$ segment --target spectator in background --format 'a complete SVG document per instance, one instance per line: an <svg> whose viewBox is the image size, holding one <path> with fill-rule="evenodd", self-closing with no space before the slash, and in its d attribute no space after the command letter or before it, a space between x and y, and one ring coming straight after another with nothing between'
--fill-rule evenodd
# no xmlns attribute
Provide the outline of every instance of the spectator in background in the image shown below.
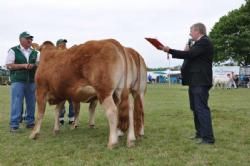
<svg viewBox="0 0 250 166"><path fill-rule="evenodd" d="M148 78L149 83L152 83L152 77L149 73Z"/></svg>
<svg viewBox="0 0 250 166"><path fill-rule="evenodd" d="M236 74L234 80L236 84L236 87L240 86L239 85L239 76L237 75Z"/></svg>
<svg viewBox="0 0 250 166"><path fill-rule="evenodd" d="M243 87L245 87L249 88L250 80L250 76L249 78L246 74L243 78Z"/></svg>
<svg viewBox="0 0 250 166"><path fill-rule="evenodd" d="M71 100L68 101L69 105L69 111L68 116L69 120L69 124L72 124L74 121L74 115L73 104ZM65 39L59 39L58 41L57 39L56 45L58 49L64 49L68 48L66 46L67 40ZM64 105L63 110L60 110L60 114L59 119L60 124L63 125L64 123L64 117L66 110L65 111L65 107Z"/></svg>
<svg viewBox="0 0 250 166"><path fill-rule="evenodd" d="M250 88L250 77L248 77L247 89L248 88Z"/></svg>

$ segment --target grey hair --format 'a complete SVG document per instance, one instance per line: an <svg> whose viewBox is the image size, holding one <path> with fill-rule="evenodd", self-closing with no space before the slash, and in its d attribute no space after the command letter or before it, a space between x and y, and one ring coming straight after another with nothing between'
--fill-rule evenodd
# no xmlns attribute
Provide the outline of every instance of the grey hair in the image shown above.
<svg viewBox="0 0 250 166"><path fill-rule="evenodd" d="M207 33L206 32L206 28L204 24L202 23L196 23L192 25L191 28L195 28L194 29L199 31L201 34L206 35Z"/></svg>

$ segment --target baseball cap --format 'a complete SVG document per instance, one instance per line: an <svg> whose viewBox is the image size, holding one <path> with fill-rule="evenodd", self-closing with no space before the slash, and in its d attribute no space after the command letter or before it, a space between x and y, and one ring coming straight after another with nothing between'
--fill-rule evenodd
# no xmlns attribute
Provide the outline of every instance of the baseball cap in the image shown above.
<svg viewBox="0 0 250 166"><path fill-rule="evenodd" d="M22 38L33 38L33 36L28 33L29 32L25 31L23 32L19 35L19 39Z"/></svg>
<svg viewBox="0 0 250 166"><path fill-rule="evenodd" d="M61 39L57 40L56 44L57 46L62 43L67 43L67 40L65 39Z"/></svg>

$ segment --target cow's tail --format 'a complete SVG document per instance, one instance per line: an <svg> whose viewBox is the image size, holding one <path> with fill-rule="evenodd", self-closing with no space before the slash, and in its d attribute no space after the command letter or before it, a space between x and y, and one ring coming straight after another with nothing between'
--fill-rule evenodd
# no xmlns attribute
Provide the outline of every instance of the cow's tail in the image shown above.
<svg viewBox="0 0 250 166"><path fill-rule="evenodd" d="M143 94L141 87L141 70L143 63L139 54L139 53L132 49L136 55L135 57L134 55L134 60L137 67L137 77L134 86L138 86L133 90L132 89L132 93L134 100L134 121L135 135L138 136L139 136L142 128L144 124L144 115L143 100L141 95ZM124 89L121 96L121 104L120 102L118 106L119 112L119 120L118 127L121 131L125 132L128 130L129 124L129 100L129 89L125 88ZM126 75L127 77L127 72Z"/></svg>
<svg viewBox="0 0 250 166"><path fill-rule="evenodd" d="M126 132L129 126L129 112L128 114L129 106L129 89L127 87L128 68L128 62L126 53L127 53L124 47L123 48L123 55L122 53L124 60L125 66L124 79L124 87L122 91L121 98L120 102L118 106L119 113L118 114L118 130L119 128L122 132Z"/></svg>
<svg viewBox="0 0 250 166"><path fill-rule="evenodd" d="M144 116L143 105L142 100L140 94L136 93L136 95L134 97L134 119L135 133L136 137L140 135L140 133L142 126L144 123Z"/></svg>
<svg viewBox="0 0 250 166"><path fill-rule="evenodd" d="M128 104L129 96L129 91L128 89L124 89L122 92L121 97L121 101L118 106L119 114L118 112L119 119L118 123L118 127L122 132L126 132L129 126L129 112L128 114L129 106L129 102Z"/></svg>
<svg viewBox="0 0 250 166"><path fill-rule="evenodd" d="M143 102L141 96L141 58L138 52L136 52L136 53L138 60L136 64L137 64L137 87L135 93L133 94L134 100L134 121L135 135L138 136L140 135L140 133L142 126L144 123L144 117Z"/></svg>

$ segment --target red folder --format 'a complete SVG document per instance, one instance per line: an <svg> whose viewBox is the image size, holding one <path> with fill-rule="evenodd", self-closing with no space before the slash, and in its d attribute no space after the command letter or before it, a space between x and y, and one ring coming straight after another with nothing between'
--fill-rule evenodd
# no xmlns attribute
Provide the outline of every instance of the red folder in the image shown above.
<svg viewBox="0 0 250 166"><path fill-rule="evenodd" d="M146 40L152 44L152 45L158 49L162 48L160 47L164 47L164 46L161 42L154 38L145 38Z"/></svg>

